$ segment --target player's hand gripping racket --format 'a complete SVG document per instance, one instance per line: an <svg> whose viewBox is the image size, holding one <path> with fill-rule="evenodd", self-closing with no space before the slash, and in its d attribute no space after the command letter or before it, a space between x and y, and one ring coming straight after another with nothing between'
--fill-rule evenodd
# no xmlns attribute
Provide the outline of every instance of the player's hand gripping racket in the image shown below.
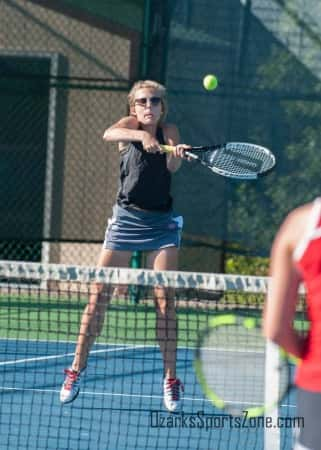
<svg viewBox="0 0 321 450"><path fill-rule="evenodd" d="M224 314L211 318L207 329L200 336L195 356L194 365L197 377L204 393L214 406L234 416L240 416L249 418L261 416L275 408L282 400L290 388L290 368L288 359L285 353L274 347L278 357L270 357L266 339L262 335L262 331L256 318L247 318L232 314Z"/></svg>
<svg viewBox="0 0 321 450"><path fill-rule="evenodd" d="M256 179L270 171L275 165L275 157L271 151L264 147L249 143L232 142L221 145L194 147L186 151L186 155L202 164L217 174L227 177L246 180ZM175 147L167 145L161 145L164 152L172 152Z"/></svg>

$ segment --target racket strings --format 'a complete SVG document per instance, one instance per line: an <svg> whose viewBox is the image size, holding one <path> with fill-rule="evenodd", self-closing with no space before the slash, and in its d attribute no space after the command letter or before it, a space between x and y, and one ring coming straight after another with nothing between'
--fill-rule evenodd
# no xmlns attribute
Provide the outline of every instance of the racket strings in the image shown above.
<svg viewBox="0 0 321 450"><path fill-rule="evenodd" d="M236 331L234 327L226 326L213 329L204 341L200 353L200 357L208 389L224 402L226 411L234 415L242 416L245 410L249 411L254 408L264 408L267 403L272 405L277 403L279 399L283 397L288 385L288 378L287 365L281 363L272 369L278 371L279 385L275 392L271 392L270 397L266 399L266 387L267 379L265 342L258 329L248 330L241 328Z"/></svg>
<svg viewBox="0 0 321 450"><path fill-rule="evenodd" d="M207 150L202 154L200 158L205 164L219 169L227 173L238 176L239 175L250 176L267 171L268 170L273 167L275 162L273 156L267 151L261 147L250 144L240 143L235 144L231 143L218 150Z"/></svg>

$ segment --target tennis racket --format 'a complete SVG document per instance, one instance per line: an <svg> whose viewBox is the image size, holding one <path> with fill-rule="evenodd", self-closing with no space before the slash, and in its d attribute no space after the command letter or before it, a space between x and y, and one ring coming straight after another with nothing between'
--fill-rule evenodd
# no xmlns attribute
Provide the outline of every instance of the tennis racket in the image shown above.
<svg viewBox="0 0 321 450"><path fill-rule="evenodd" d="M208 328L200 335L194 361L194 366L197 378L205 395L217 408L222 409L231 415L249 418L261 416L270 411L280 404L290 388L290 366L288 358L285 352L279 351L278 347L271 343L273 350L272 354L262 333L258 320L254 318L244 317L233 314L222 314L210 319Z"/></svg>
<svg viewBox="0 0 321 450"><path fill-rule="evenodd" d="M275 157L271 151L264 147L255 144L235 142L220 145L193 147L186 151L186 155L207 167L216 174L231 178L247 180L253 180L269 172L274 167L276 162ZM162 150L166 152L172 152L175 147L167 145L161 145Z"/></svg>

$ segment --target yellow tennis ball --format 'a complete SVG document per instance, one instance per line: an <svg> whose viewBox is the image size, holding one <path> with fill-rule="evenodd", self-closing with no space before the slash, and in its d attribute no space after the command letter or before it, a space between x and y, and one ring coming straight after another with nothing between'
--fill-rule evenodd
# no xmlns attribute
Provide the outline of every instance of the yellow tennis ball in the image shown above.
<svg viewBox="0 0 321 450"><path fill-rule="evenodd" d="M254 329L256 326L256 319L254 318L249 317L249 318L244 319L243 324L245 328L250 329Z"/></svg>
<svg viewBox="0 0 321 450"><path fill-rule="evenodd" d="M209 74L205 76L203 80L203 85L205 89L209 91L213 90L217 87L218 83L218 81L215 75L211 74Z"/></svg>

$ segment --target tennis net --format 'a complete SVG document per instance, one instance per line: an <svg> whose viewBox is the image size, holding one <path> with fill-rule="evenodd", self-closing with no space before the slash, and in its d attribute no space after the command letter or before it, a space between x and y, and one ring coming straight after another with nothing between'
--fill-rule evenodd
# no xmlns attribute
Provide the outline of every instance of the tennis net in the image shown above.
<svg viewBox="0 0 321 450"><path fill-rule="evenodd" d="M175 272L159 272L137 269L107 269L33 263L0 261L0 336L1 354L0 369L1 449L66 449L71 450L173 449L291 449L292 429L274 429L272 442L268 440L267 430L258 423L233 424L205 398L196 379L193 367L194 352L199 334L207 325L211 317L219 312L234 311L253 317L260 317L267 288L268 279L261 277ZM83 311L90 295L101 285L105 286L104 295L110 300L102 330L91 350L85 375L79 396L73 403L65 405L60 404L59 395L64 376L63 372L72 362ZM181 413L169 414L164 407L162 396L163 364L157 334L155 296L161 301L159 292L163 292L169 302L175 303L177 330L177 375L185 386ZM288 398L281 412L283 416L295 416L294 399ZM133 286L140 291L140 301L136 304L131 301L130 290Z"/></svg>

